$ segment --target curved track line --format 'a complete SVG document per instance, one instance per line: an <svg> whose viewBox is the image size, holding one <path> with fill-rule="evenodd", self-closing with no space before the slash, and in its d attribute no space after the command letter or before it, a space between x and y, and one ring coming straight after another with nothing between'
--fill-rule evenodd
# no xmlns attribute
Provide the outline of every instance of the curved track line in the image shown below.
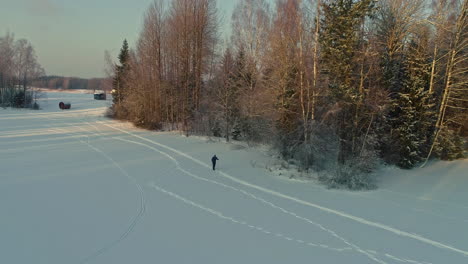
<svg viewBox="0 0 468 264"><path fill-rule="evenodd" d="M140 195L140 209L137 215L135 216L130 225L124 233L116 240L104 247L96 251L91 255L83 259L80 263L86 263L95 258L101 255L125 239L133 230L139 221L143 216L146 210L146 201L143 189L139 183L132 177L114 160L100 149L96 148L88 143L84 142L86 144L91 148L101 154L114 164L124 175L136 185L139 191Z"/></svg>
<svg viewBox="0 0 468 264"><path fill-rule="evenodd" d="M81 260L80 263L86 263L95 258L103 254L125 239L133 230L138 222L143 216L146 210L146 201L143 189L140 184L136 180L136 179L130 176L119 164L103 151L93 146L88 142L82 140L78 140L82 143L85 144L92 149L98 153L102 155L112 163L119 169L121 173L134 183L138 190L140 195L140 208L138 213L133 219L128 227L125 232L120 235L118 239L101 248L90 255ZM77 126L74 126L86 132L91 132L89 131ZM56 127L54 130L58 130L67 131ZM66 125L67 123L62 122Z"/></svg>
<svg viewBox="0 0 468 264"><path fill-rule="evenodd" d="M349 219L359 223L378 228L395 234L401 236L409 238L443 249L449 250L463 255L468 257L468 251L456 248L456 247L426 238L420 235L411 233L397 229L393 227L352 215L336 210L325 207L306 201L275 191L253 184L247 182L234 177L226 173L220 171L219 174L228 179L239 184L288 200L307 206L311 207ZM118 128L105 124L104 125L127 134L167 149L179 155L187 158L204 167L211 169L209 165L187 154L165 145Z"/></svg>

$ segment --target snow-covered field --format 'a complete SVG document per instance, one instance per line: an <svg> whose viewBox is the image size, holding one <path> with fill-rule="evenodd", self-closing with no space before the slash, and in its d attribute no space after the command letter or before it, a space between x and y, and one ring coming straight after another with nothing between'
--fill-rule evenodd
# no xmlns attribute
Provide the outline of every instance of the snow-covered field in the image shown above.
<svg viewBox="0 0 468 264"><path fill-rule="evenodd" d="M91 94L49 92L41 101L42 111L0 109L0 263L60 263L269 263L341 263L352 264L375 263L447 264L468 263L468 161L438 162L421 169L410 171L387 168L380 171L379 189L367 192L354 192L327 189L313 182L300 182L272 175L265 167L272 159L258 150L243 148L198 137L183 137L175 133L160 133L145 131L105 118L104 113L110 101L95 101ZM210 158L214 153L219 156L219 171L210 170ZM58 110L59 101L71 101L71 110Z"/></svg>

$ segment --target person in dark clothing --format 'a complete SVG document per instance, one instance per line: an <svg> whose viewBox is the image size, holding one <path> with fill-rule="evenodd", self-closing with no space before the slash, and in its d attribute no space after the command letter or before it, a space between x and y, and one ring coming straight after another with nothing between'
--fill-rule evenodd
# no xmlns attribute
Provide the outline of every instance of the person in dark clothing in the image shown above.
<svg viewBox="0 0 468 264"><path fill-rule="evenodd" d="M213 167L213 171L214 169L215 171L216 161L219 160L215 154L211 159Z"/></svg>

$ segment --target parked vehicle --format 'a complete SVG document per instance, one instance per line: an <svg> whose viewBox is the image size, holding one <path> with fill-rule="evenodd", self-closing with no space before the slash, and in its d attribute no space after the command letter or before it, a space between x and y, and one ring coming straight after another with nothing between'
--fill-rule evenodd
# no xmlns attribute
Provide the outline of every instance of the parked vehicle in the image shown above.
<svg viewBox="0 0 468 264"><path fill-rule="evenodd" d="M94 99L97 100L106 100L106 94L105 92L101 90L98 90L94 92Z"/></svg>
<svg viewBox="0 0 468 264"><path fill-rule="evenodd" d="M67 102L68 103L60 102L59 104L59 108L63 110L66 109L70 109L71 107L71 103Z"/></svg>

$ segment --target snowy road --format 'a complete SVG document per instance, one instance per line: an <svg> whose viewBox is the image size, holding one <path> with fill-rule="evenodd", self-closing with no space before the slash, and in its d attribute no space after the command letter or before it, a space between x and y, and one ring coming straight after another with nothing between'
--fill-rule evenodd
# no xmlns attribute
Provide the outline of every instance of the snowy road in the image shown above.
<svg viewBox="0 0 468 264"><path fill-rule="evenodd" d="M95 101L90 94L50 93L41 101L42 111L0 109L0 263L264 263L410 263L415 264L438 263L468 263L468 192L467 161L439 162L415 171L387 169L381 171L380 189L370 192L352 192L327 189L312 182L305 183L272 176L265 167L270 158L258 151L196 137L184 138L175 133L158 133L139 130L127 124L109 120L103 116L110 101ZM209 159L215 153L220 157L219 171L210 171ZM64 112L58 109L59 101L71 101L72 109Z"/></svg>

